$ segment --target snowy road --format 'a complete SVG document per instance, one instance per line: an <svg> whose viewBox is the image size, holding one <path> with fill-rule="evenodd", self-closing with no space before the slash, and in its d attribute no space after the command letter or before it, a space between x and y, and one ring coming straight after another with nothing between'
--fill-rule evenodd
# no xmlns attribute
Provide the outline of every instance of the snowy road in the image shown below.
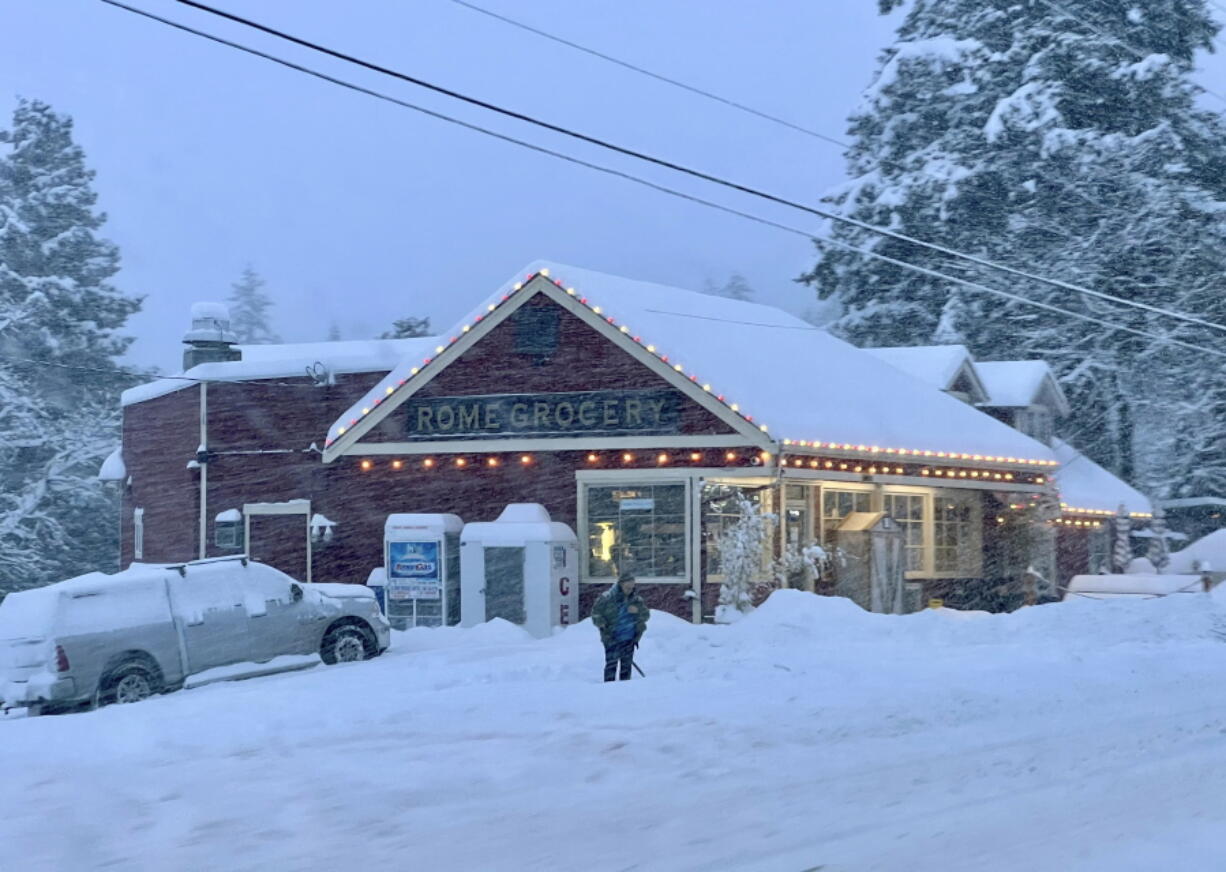
<svg viewBox="0 0 1226 872"><path fill-rule="evenodd" d="M0 868L26 870L356 870L361 868L451 870L1129 870L1226 868L1226 704L1225 601L1198 596L1132 603L1076 603L993 617L931 612L905 618L870 617L839 601L784 594L735 627L696 627L656 614L639 657L650 679L608 686L597 682L599 646L586 623L548 641L530 641L509 625L400 634L390 654L376 661L204 687L140 704L73 716L0 722Z"/></svg>

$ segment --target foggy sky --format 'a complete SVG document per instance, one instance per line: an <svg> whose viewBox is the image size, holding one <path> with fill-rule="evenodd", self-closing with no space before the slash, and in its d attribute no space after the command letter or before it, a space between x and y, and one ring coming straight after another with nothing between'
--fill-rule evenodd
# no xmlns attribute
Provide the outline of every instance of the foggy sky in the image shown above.
<svg viewBox="0 0 1226 872"><path fill-rule="evenodd" d="M482 296L536 257L692 288L740 270L766 301L798 312L814 304L811 291L791 281L814 260L808 241L510 146L236 52L91 0L7 0L0 26L0 125L6 126L16 95L41 99L73 117L109 221L101 233L121 246L124 268L115 281L128 293L146 296L144 310L130 321L132 363L176 369L191 301L222 298L248 262L265 277L276 305L273 326L288 342L321 340L335 321L345 339L375 336L403 315L428 315L441 330ZM217 0L215 4L365 58L584 132L809 203L845 177L840 149L545 41L444 0L248 0ZM702 0L476 1L496 11L838 138L901 14L880 18L871 0L777 0L768 4ZM131 0L132 4L473 122L807 229L820 230L820 222L516 123L251 32L166 0ZM1219 88L1226 65L1211 56L1200 80Z"/></svg>

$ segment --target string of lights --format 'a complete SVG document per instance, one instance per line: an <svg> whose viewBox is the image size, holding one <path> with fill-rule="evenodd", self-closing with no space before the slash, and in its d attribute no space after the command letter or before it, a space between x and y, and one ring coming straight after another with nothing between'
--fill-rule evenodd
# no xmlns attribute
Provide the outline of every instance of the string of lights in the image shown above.
<svg viewBox="0 0 1226 872"><path fill-rule="evenodd" d="M920 247L983 267L1079 294L1146 311L1226 333L1226 326L1195 316L1120 297L1067 282L1035 274L865 222L821 208L805 204L636 150L547 121L366 60L293 35L253 20L192 0L176 0L181 4L236 23L325 55L519 121L592 145L770 202ZM105 3L150 17L201 36L208 36L189 27L162 19L114 0L100 0Z"/></svg>
<svg viewBox="0 0 1226 872"><path fill-rule="evenodd" d="M339 86L514 145L598 172L632 182L657 191L760 224L802 236L814 242L820 241L812 233L672 188L617 169L597 164L432 110L233 41L156 15L115 0L99 1L146 18ZM1021 303L1098 325L1107 329L1123 331L1159 342L1215 356L1226 356L1226 352L1151 333L1027 298L913 264L835 239L820 240L894 264L903 268Z"/></svg>

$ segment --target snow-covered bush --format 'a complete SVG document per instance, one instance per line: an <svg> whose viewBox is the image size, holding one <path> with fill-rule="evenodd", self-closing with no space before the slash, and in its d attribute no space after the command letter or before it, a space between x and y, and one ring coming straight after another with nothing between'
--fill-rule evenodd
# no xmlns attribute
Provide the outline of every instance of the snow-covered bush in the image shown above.
<svg viewBox="0 0 1226 872"><path fill-rule="evenodd" d="M714 618L719 623L731 623L750 611L778 585L775 567L767 558L771 537L778 520L776 515L764 512L739 490L732 495L739 516L738 520L725 529L716 542L724 578Z"/></svg>

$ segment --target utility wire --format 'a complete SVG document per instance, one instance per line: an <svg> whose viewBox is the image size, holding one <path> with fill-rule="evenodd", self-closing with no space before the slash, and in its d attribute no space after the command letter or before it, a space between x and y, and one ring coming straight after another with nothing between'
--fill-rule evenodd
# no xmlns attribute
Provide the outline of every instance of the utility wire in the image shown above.
<svg viewBox="0 0 1226 872"><path fill-rule="evenodd" d="M815 243L820 242L812 233L656 183L624 171L600 165L476 125L304 66L268 53L194 28L127 5L117 0L100 0L105 3L180 30L331 83L521 147L611 176L623 179L672 196L767 226L805 237ZM825 239L819 243L835 245L913 271L982 292L1098 325L1108 329L1125 332L1155 341L1215 356L1226 357L1226 352L1193 344L1114 323L936 271L834 239Z"/></svg>
<svg viewBox="0 0 1226 872"><path fill-rule="evenodd" d="M1208 320L1030 273L933 243L928 242L823 209L807 205L589 135L433 83L324 46L229 12L192 0L176 0L181 4L197 9L320 53L552 132L783 206L924 248L983 267L1076 293L1165 316L1226 333L1226 326ZM114 0L100 1L153 18L157 17ZM158 18L162 22L190 31L189 27Z"/></svg>
<svg viewBox="0 0 1226 872"><path fill-rule="evenodd" d="M665 83L814 138L845 149L852 148L850 144L737 101L637 65L600 51L545 31L515 19L463 0L450 0L455 4L557 43L661 82Z"/></svg>

